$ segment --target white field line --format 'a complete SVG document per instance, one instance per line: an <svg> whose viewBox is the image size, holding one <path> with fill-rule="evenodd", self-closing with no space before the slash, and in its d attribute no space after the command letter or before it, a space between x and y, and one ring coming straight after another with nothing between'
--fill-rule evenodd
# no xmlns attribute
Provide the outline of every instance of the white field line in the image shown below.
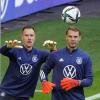
<svg viewBox="0 0 100 100"><path fill-rule="evenodd" d="M99 98L100 98L100 93L96 94L86 98L86 100L95 100Z"/></svg>
<svg viewBox="0 0 100 100"><path fill-rule="evenodd" d="M86 98L85 100L95 100L99 98L100 98L100 93L87 97ZM43 91L41 90L35 90L35 92L41 93Z"/></svg>
<svg viewBox="0 0 100 100"><path fill-rule="evenodd" d="M42 90L35 90L35 92L42 92Z"/></svg>

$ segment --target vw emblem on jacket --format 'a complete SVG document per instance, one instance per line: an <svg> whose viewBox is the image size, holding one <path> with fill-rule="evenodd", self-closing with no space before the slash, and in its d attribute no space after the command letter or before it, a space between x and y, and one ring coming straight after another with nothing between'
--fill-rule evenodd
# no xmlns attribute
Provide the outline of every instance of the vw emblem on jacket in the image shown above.
<svg viewBox="0 0 100 100"><path fill-rule="evenodd" d="M64 67L63 72L64 77L65 77L68 78L66 77L70 78L74 78L76 75L76 68L72 65L68 65Z"/></svg>
<svg viewBox="0 0 100 100"><path fill-rule="evenodd" d="M29 75L32 71L32 65L28 64L23 64L20 66L20 70L21 74L25 75Z"/></svg>

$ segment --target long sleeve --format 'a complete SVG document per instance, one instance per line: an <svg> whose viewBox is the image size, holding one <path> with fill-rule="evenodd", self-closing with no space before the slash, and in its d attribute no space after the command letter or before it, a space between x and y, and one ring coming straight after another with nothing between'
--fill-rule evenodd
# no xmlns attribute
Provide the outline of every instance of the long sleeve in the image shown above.
<svg viewBox="0 0 100 100"><path fill-rule="evenodd" d="M54 58L52 53L51 53L44 64L42 66L40 73L40 79L41 81L46 80L48 80L48 75L55 65L54 64Z"/></svg>
<svg viewBox="0 0 100 100"><path fill-rule="evenodd" d="M13 56L13 50L10 48L9 48L5 45L1 47L0 50L0 54L1 54L5 56L9 57Z"/></svg>
<svg viewBox="0 0 100 100"><path fill-rule="evenodd" d="M93 80L93 76L92 63L91 59L89 57L84 61L86 62L84 66L85 68L85 77L82 81L81 79L81 83L80 86L86 87L92 85Z"/></svg>

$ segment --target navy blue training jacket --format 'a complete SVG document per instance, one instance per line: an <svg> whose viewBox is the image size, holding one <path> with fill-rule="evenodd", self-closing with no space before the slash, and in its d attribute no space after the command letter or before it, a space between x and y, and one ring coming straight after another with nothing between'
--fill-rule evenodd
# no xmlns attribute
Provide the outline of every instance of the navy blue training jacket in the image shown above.
<svg viewBox="0 0 100 100"><path fill-rule="evenodd" d="M86 87L92 85L93 78L92 67L92 62L88 54L80 49L78 48L74 50L71 53L68 48L64 48L62 49L61 49L55 52L51 53L47 59L47 60L40 73L41 81L46 80L48 80L48 76L49 72L53 69L52 82L56 84L56 87L53 89L52 94L52 100L85 100L84 91L83 92L83 87ZM63 78L68 78L66 77L71 78L78 80L81 80L81 82L80 86L74 88L68 91L62 89L60 85L60 83Z"/></svg>
<svg viewBox="0 0 100 100"><path fill-rule="evenodd" d="M30 51L29 52L26 48L22 47L24 48L7 48L7 46L4 46L0 48L0 53L3 55L8 57L9 59L9 63L8 68L4 77L2 81L0 86L0 90L5 92L11 95L18 97L29 97L34 95L34 93L36 86L38 78L41 65L44 63L49 54L49 53L45 51L41 51L35 48L34 48ZM3 69L3 66L2 67Z"/></svg>

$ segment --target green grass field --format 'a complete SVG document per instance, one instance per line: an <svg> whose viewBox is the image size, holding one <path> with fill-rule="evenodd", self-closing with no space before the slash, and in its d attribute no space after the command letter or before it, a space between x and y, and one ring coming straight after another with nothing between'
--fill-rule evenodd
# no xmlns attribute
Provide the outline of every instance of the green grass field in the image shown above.
<svg viewBox="0 0 100 100"><path fill-rule="evenodd" d="M100 18L81 18L81 20L75 25L81 30L82 34L82 39L80 45L80 47L89 53L93 61L93 65L94 79L93 85L91 87L85 88L85 93L86 97L99 93L100 93L100 77L99 79L100 71L100 53L100 22ZM34 24L34 25L36 32L37 37L36 40L35 47L39 48L40 49L46 49L42 47L42 44L44 40L50 39L58 42L58 48L61 48L66 46L65 38L65 34L66 28L70 27L69 26L61 21L62 20L48 20L50 21L45 21ZM22 29L18 29L11 32L5 32L2 34L1 45L3 45L5 40L16 39L20 40L20 30ZM5 72L7 67L6 67L8 63L8 59L6 58L7 57L1 56L1 74L2 78ZM35 98L30 100L50 100L50 94L46 95L36 92L34 97ZM37 89L40 89L40 82L39 80L37 87Z"/></svg>

